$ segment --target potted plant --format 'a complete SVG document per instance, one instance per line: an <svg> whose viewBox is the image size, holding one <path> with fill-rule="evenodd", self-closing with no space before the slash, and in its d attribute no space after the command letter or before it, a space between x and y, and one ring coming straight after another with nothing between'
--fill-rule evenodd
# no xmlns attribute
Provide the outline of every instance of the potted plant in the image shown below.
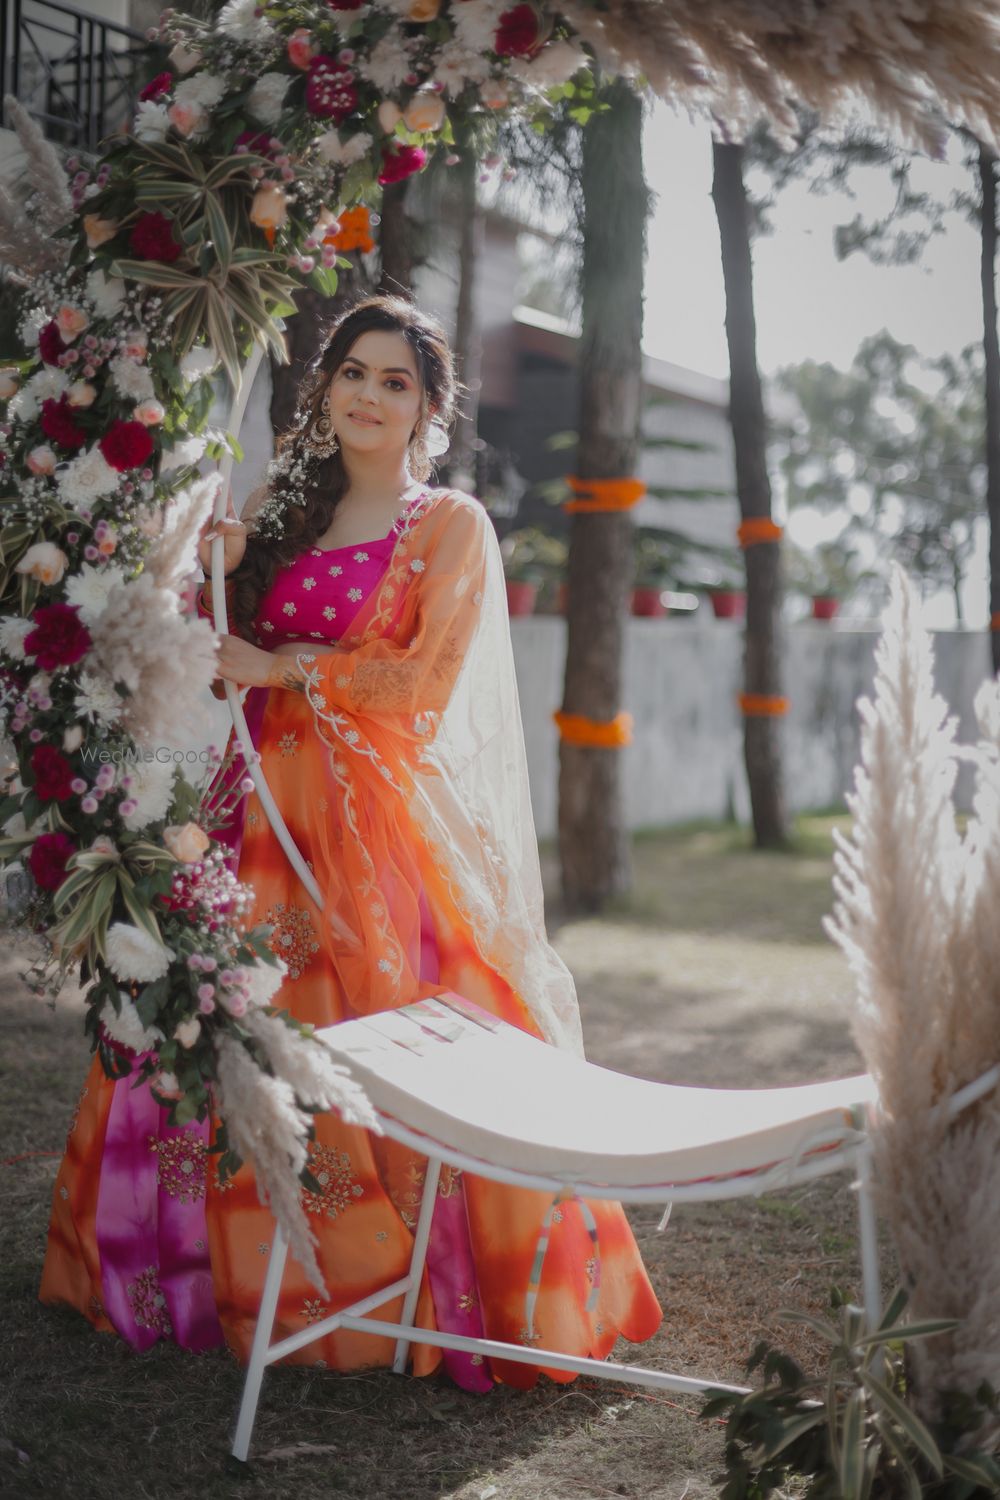
<svg viewBox="0 0 1000 1500"><path fill-rule="evenodd" d="M836 617L843 601L851 595L866 576L853 549L841 538L819 545L808 551L800 547L788 547L786 558L786 574L790 590L805 596L810 602L812 619L819 621L831 621Z"/></svg>
<svg viewBox="0 0 1000 1500"><path fill-rule="evenodd" d="M667 542L652 528L638 528L635 552L636 564L631 599L632 615L646 617L663 617L669 612L662 596L672 580L674 554Z"/></svg>
<svg viewBox="0 0 1000 1500"><path fill-rule="evenodd" d="M524 527L509 533L500 543L506 581L508 612L511 617L531 615L534 611L539 589L551 574L553 563L553 543L565 547L555 538L551 538L538 527Z"/></svg>

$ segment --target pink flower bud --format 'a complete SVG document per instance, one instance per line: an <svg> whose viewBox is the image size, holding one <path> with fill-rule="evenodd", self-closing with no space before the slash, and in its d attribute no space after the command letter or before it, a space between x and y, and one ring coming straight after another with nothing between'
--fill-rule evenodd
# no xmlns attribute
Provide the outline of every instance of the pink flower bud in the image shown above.
<svg viewBox="0 0 1000 1500"><path fill-rule="evenodd" d="M199 1001L214 1001L216 991L214 986L210 983L201 983L197 989L197 994Z"/></svg>

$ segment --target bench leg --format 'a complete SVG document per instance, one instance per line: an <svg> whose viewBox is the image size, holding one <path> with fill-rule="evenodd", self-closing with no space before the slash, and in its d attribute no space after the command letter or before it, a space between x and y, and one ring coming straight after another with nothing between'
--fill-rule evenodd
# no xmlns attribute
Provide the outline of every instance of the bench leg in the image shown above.
<svg viewBox="0 0 1000 1500"><path fill-rule="evenodd" d="M259 1313L254 1335L232 1450L233 1457L246 1462L263 1376L266 1366L277 1303L287 1255L287 1243L279 1225L275 1223L274 1233Z"/></svg>
<svg viewBox="0 0 1000 1500"><path fill-rule="evenodd" d="M412 1326L421 1284L433 1214L436 1203L441 1164L439 1159L429 1156L427 1166L419 1215L415 1235L410 1268L411 1283L405 1297L400 1322L402 1328L407 1329ZM396 1343L392 1370L399 1375L405 1373L410 1341L402 1335Z"/></svg>

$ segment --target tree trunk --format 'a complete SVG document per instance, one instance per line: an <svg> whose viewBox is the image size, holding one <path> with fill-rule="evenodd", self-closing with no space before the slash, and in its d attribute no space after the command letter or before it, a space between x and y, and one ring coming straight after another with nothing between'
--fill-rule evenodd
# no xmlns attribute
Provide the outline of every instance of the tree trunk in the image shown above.
<svg viewBox="0 0 1000 1500"><path fill-rule="evenodd" d="M738 496L742 520L771 519L771 492L766 459L766 422L756 350L749 211L743 176L743 147L715 142L713 146L714 173L712 194L719 225L726 300L726 330L730 363L730 418L733 435ZM770 699L782 697L782 672L780 630L781 583L779 543L765 540L746 548L747 606L744 673L745 694ZM744 715L744 747L756 847L780 847L788 841L781 757L780 717L767 714Z"/></svg>
<svg viewBox="0 0 1000 1500"><path fill-rule="evenodd" d="M412 281L415 257L413 224L407 213L406 202L411 179L384 186L381 210L381 221L378 236L381 264L378 292L409 297L412 293Z"/></svg>
<svg viewBox="0 0 1000 1500"><path fill-rule="evenodd" d="M460 149L460 161L455 170L458 188L459 243L458 252L458 293L456 307L454 350L459 378L465 388L459 404L460 411L451 444L446 471L448 482L458 485L475 487L479 400L481 387L482 341L476 317L475 295L477 266L481 257L484 234L484 221L478 195L479 162L473 144L464 142Z"/></svg>
<svg viewBox="0 0 1000 1500"><path fill-rule="evenodd" d="M1000 344L998 340L996 278L997 224L996 157L985 145L979 144L979 169L982 203L981 248L981 279L984 325L985 383L985 444L987 475L987 510L990 533L990 607L993 627L1000 625ZM992 666L995 673L1000 671L1000 630L994 627L991 631Z"/></svg>
<svg viewBox="0 0 1000 1500"><path fill-rule="evenodd" d="M642 386L641 345L645 228L649 204L642 168L642 103L625 83L618 80L601 90L609 111L592 115L583 132L582 188L585 204L582 280L583 331L579 351L580 398L577 473L582 478L622 478L634 476L638 460ZM629 593L634 572L633 520L626 511L572 513L569 542L567 642L563 710L601 721L611 720L622 708L622 662ZM559 828L562 887L567 910L598 912L609 897L631 889L631 850L623 815L622 749L579 746L560 740Z"/></svg>

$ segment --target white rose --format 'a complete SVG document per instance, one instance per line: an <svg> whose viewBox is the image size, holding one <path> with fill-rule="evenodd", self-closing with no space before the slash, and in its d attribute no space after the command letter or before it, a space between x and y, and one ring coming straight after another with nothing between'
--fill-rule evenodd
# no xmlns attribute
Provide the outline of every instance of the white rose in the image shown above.
<svg viewBox="0 0 1000 1500"><path fill-rule="evenodd" d="M68 562L66 554L54 544L49 542L40 542L29 547L16 566L17 573L29 576L47 586L59 583L64 575Z"/></svg>
<svg viewBox="0 0 1000 1500"><path fill-rule="evenodd" d="M179 1024L175 1029L174 1038L184 1049L190 1049L197 1040L201 1030L201 1022L199 1017L195 1016Z"/></svg>

